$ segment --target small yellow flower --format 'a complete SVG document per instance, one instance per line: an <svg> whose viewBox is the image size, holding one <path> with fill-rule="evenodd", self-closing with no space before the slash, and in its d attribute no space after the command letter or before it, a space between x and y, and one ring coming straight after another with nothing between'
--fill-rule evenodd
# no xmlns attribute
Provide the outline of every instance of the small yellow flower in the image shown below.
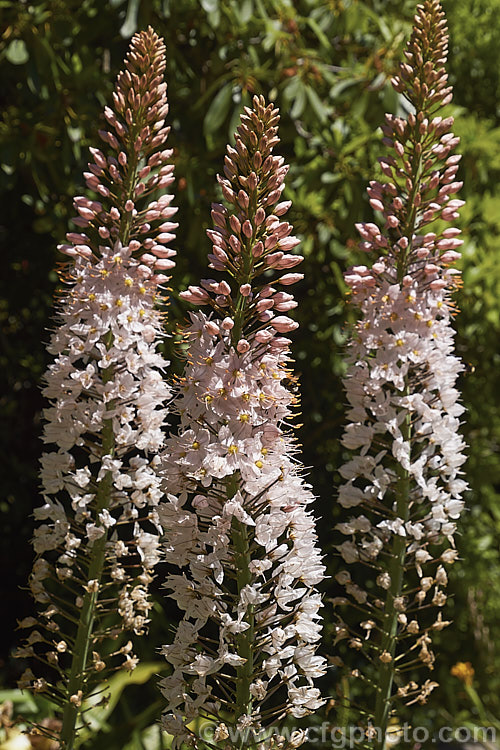
<svg viewBox="0 0 500 750"><path fill-rule="evenodd" d="M451 675L456 677L462 681L468 686L472 686L475 671L470 662L457 662L450 670Z"/></svg>

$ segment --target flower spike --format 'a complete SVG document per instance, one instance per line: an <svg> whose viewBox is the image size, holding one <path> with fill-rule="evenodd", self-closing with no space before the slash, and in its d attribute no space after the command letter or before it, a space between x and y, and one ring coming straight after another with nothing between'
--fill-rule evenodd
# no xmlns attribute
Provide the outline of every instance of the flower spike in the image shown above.
<svg viewBox="0 0 500 750"><path fill-rule="evenodd" d="M172 195L162 192L173 182L171 152L163 149L168 130L163 121L168 111L164 81L165 49L162 40L150 29L133 36L123 72L119 74L114 95L115 110L106 107L104 114L111 129L99 133L107 148L90 150L93 158L84 177L97 198L75 198L77 232L68 233L68 243L60 248L70 259L66 274L67 288L59 302L58 325L50 340L49 351L55 358L47 373L44 394L52 404L45 411L44 443L53 447L42 458L42 484L45 504L34 511L38 524L34 538L36 558L29 585L41 614L20 624L34 629L18 655L37 658L57 676L53 683L26 670L20 686L47 693L61 708L63 715L60 743L65 750L72 750L85 701L110 669L133 669L137 663L131 643L110 649L108 644L123 632L141 635L147 627L150 605L148 589L158 557L160 526L156 507L161 496L157 453L163 446L170 389L161 376L168 364L155 348L162 336L163 315L155 308L160 284L166 281L175 253L168 246L174 235Z"/></svg>
<svg viewBox="0 0 500 750"><path fill-rule="evenodd" d="M324 703L313 681L325 672L324 659L315 654L320 634L320 596L315 589L325 573L316 544L314 521L306 507L314 499L293 456L297 449L285 427L295 398L284 382L293 376L288 368L290 339L283 336L298 326L286 313L297 305L290 293L275 288L300 280L301 274L279 272L294 268L303 258L289 252L298 244L290 224L282 219L291 204L281 199L287 169L281 157L272 154L277 138L278 111L255 96L252 109L245 109L233 148L228 147L221 187L227 205L215 204L212 210L214 228L207 233L214 246L209 258L212 269L226 273L224 280L206 279L181 295L190 303L209 306L212 313L192 312L187 365L177 401L181 421L178 435L169 440L164 461L166 501L160 505L160 517L165 529L164 559L179 570L166 578L165 587L184 615L173 642L162 649L174 672L160 683L168 705L162 726L174 736L173 749L188 741L198 742L191 723L197 715L216 721L214 740L226 740L229 748L251 745L288 714L303 717ZM292 738L295 748L305 739L300 733ZM268 272L279 273L274 281Z"/></svg>
<svg viewBox="0 0 500 750"><path fill-rule="evenodd" d="M453 540L457 520L464 506L461 496L467 486L462 476L464 442L458 433L463 407L459 404L455 381L463 366L453 352L452 316L455 312L449 295L458 286L460 274L454 265L459 256L460 230L444 225L456 219L463 202L454 197L463 184L456 180L459 157L452 152L459 140L450 132L453 120L439 113L452 100L445 67L448 39L445 19L438 0L427 0L417 8L412 35L393 87L412 105L407 119L387 115L383 130L389 154L379 160L386 182L371 181L368 191L371 206L380 216L376 223L360 223L361 247L372 261L350 269L345 278L361 315L350 348L345 384L349 406L343 444L353 455L340 471L345 481L339 491L339 503L350 515L337 529L344 540L336 546L345 566L336 576L346 595L336 601L339 616L337 635L348 647L365 653L372 664L364 676L372 681L374 703L369 712L373 724L383 732L380 747L384 747L388 720L395 698L424 703L437 683L427 680L421 685L405 680L405 671L417 664L433 669L432 634L449 624L433 611L446 603L447 566L457 558Z"/></svg>

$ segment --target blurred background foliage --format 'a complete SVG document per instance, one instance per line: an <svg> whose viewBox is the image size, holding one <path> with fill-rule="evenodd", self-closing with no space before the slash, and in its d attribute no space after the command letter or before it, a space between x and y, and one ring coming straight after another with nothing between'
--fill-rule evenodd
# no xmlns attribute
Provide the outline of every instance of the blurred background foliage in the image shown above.
<svg viewBox="0 0 500 750"><path fill-rule="evenodd" d="M171 323L183 322L186 312L176 293L206 274L207 229L211 201L219 199L214 175L221 169L225 144L254 93L261 93L281 108L281 152L291 165L285 196L294 201L290 217L302 239L306 277L300 288L299 327L293 349L301 384L302 403L299 436L315 493L322 546L327 552L336 515L335 491L342 454L339 438L343 424L342 353L353 312L345 308L342 272L359 258L354 222L373 218L364 191L382 151L380 126L385 111L398 112L401 105L389 82L410 31L414 0L26 0L0 0L0 58L2 75L0 129L0 237L3 248L0 300L0 408L1 412L0 557L3 593L0 677L5 688L12 688L23 665L11 660L16 618L30 613L31 602L22 587L31 568L31 510L38 501L38 466L41 411L40 379L48 362L44 348L51 322L59 259L55 246L62 241L73 213L72 198L81 192L88 145L95 143L103 106L107 103L131 34L150 24L165 38L168 55L167 73L179 212L178 259L170 308ZM460 222L465 232L464 285L458 299L457 348L472 372L460 379L468 414L463 429L470 446L468 468L471 489L458 543L463 560L452 571L451 629L443 633L435 675L440 684L426 706L399 717L432 726L500 721L500 456L499 364L500 304L500 0L444 0L451 34L449 70L455 93L456 132L461 136L463 196L468 202ZM154 680L141 686L120 684L114 691L122 697L104 719L91 747L111 749L145 747L161 747L148 706L159 705ZM151 635L141 646L144 659L163 669L156 653L170 627L159 593ZM455 661L470 661L475 671L473 693L449 672ZM351 688L332 670L324 681L324 692L332 696ZM16 691L0 694L14 703L14 711L29 716L41 709L32 701L16 707ZM327 719L339 723L333 707Z"/></svg>

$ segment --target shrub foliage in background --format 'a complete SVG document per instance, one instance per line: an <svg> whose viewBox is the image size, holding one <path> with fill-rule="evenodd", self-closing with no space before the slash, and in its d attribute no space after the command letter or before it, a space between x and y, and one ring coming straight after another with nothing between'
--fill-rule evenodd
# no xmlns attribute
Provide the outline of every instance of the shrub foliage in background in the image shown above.
<svg viewBox="0 0 500 750"><path fill-rule="evenodd" d="M301 381L303 462L317 468L311 477L327 530L340 518L333 499L339 476L336 469L345 458L339 440L344 420L341 358L347 334L342 275L346 267L359 260L353 224L374 218L364 190L379 151L384 111L402 114L403 103L388 84L409 33L414 0L141 0L6 0L0 4L2 34L0 44L3 107L0 122L0 188L2 204L0 235L4 251L3 289L0 295L0 353L2 434L1 557L5 591L3 683L12 686L21 666L10 659L16 617L30 613L29 597L17 588L26 581L31 563L30 515L37 502L41 397L38 383L47 364L42 343L48 341L57 259L55 245L61 242L72 214L71 197L84 189L77 176L83 171L95 127L133 32L150 24L165 38L172 131L169 142L175 149L181 249L176 289L184 288L203 274L208 243L205 236L212 201L220 200L214 177L243 106L260 93L281 108L281 150L291 167L285 197L294 201L289 217L299 235L308 268L306 280L299 287L301 324L292 347ZM474 369L461 383L468 414L465 435L470 447L467 471L472 489L458 547L467 565L456 564L452 580L454 639L443 639L436 677L441 684L425 708L425 721L479 716L477 707L450 672L459 654L476 668L475 685L487 715L500 716L499 668L500 558L496 541L500 527L500 505L497 498L500 483L498 382L500 311L499 225L500 221L500 137L497 50L500 27L500 0L444 0L451 36L449 71L455 90L455 132L461 137L463 197L467 202L460 224L464 227L463 288L459 297L457 353ZM153 686L141 689L128 686L119 707L102 715L102 747L110 747L105 722L112 723L116 747L125 747L133 731L152 723L159 700ZM140 656L152 662L168 623L166 614L158 617ZM186 312L174 295L169 314L182 323ZM333 669L323 692L335 695L339 682ZM326 534L321 546L326 550L331 543ZM125 688L117 680L114 697Z"/></svg>

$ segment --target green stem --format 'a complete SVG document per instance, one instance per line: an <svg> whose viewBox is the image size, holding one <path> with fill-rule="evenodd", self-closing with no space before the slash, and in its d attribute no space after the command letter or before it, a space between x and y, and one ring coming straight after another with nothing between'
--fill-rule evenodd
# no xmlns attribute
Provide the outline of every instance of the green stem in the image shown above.
<svg viewBox="0 0 500 750"><path fill-rule="evenodd" d="M86 681L85 673L95 620L100 585L103 573L108 538L107 529L103 527L104 533L93 544L90 551L87 581L94 583L85 594L78 623L77 633L73 650L70 674L67 686L67 701L63 713L62 726L60 738L63 750L73 750L77 732L77 722ZM110 503L112 486L112 472L107 472L99 483L95 498L95 518L98 522L99 513L108 508ZM115 443L112 420L104 420L102 434L102 455L114 455ZM103 371L103 383L109 382L112 377L112 367ZM111 331L106 337L106 344L108 348L112 345ZM108 409L114 408L112 402ZM75 702L70 701L73 696Z"/></svg>
<svg viewBox="0 0 500 750"><path fill-rule="evenodd" d="M103 535L93 543L90 556L90 562L88 570L88 580L96 583L85 594L79 620L67 690L69 699L64 709L61 736L61 740L64 750L73 750L76 733L76 725L80 707L76 704L71 702L71 696L79 696L79 691L83 691L86 680L85 672L93 630L99 593L99 587L102 577L106 551L107 535L106 530ZM99 484L96 496L96 519L101 511L108 508L111 496L112 478L111 472L107 472ZM114 447L114 435L111 420L106 420L103 429L103 441L102 446L104 455L113 455Z"/></svg>
<svg viewBox="0 0 500 750"><path fill-rule="evenodd" d="M378 685L375 708L374 725L381 733L378 745L380 750L386 750L386 735L392 704L392 688L396 669L395 662L398 621L398 611L394 605L395 600L402 595L406 552L406 537L394 533L389 563L387 570L390 577L390 586L387 592L382 629L381 652L387 653L391 657L389 661L379 660ZM398 462L397 468L398 478L396 486L396 514L404 523L409 519L410 475ZM409 442L411 434L411 418L409 414L401 427L403 441ZM410 392L407 386L405 393Z"/></svg>
<svg viewBox="0 0 500 750"><path fill-rule="evenodd" d="M254 665L253 660L253 649L255 625L253 605L248 605L245 621L250 624L248 629L238 634L236 638L237 654L246 660L244 664L237 667L236 696L235 714L236 718L244 714L250 714L252 710L252 697L250 691L250 686L253 680ZM251 560L250 549L250 542L247 525L234 517L232 527L232 541L235 551L234 557L236 572L237 593L239 597L244 587L252 583L252 575L249 568ZM229 499L234 496L238 488L239 473L235 472L227 483L227 495ZM239 748L244 748L245 744L243 735L239 742Z"/></svg>

